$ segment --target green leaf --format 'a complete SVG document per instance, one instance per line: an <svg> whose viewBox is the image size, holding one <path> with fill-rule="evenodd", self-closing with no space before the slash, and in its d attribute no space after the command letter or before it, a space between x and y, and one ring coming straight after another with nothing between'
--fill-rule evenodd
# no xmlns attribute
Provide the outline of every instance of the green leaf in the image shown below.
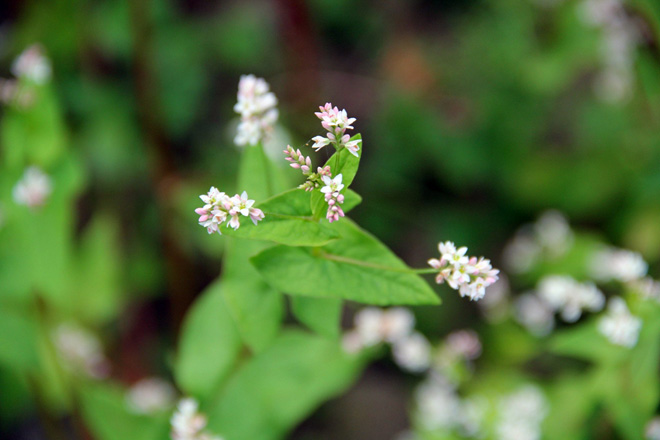
<svg viewBox="0 0 660 440"><path fill-rule="evenodd" d="M333 177L342 174L342 182L347 189L351 185L357 173L361 156L361 149L358 157L354 156L350 151L345 148L337 152L335 152L324 165L331 167ZM350 139L352 140L361 139L361 134L356 134Z"/></svg>
<svg viewBox="0 0 660 440"><path fill-rule="evenodd" d="M327 222L323 223L312 219L310 209L310 193L297 189L293 189L268 200L257 206L264 211L265 218L256 225L245 219L240 228L235 230L223 226L222 233L226 235L236 237L271 241L292 246L319 246L339 237L335 231L328 227Z"/></svg>
<svg viewBox="0 0 660 440"><path fill-rule="evenodd" d="M265 283L253 266L248 261L249 257L262 250L264 246L263 242L230 239L227 244L224 271L222 278L222 291L230 312L245 343L258 352L267 346L278 333L284 313L283 298L281 294Z"/></svg>
<svg viewBox="0 0 660 440"><path fill-rule="evenodd" d="M575 326L555 333L550 340L548 347L552 352L562 355L570 356L595 362L616 363L627 357L629 353L629 349L611 344L604 335L599 332L597 328L596 319L591 319L578 326Z"/></svg>
<svg viewBox="0 0 660 440"><path fill-rule="evenodd" d="M245 365L232 379L207 412L209 422L208 429L212 433L224 436L229 440L268 440L281 438L324 401L339 394L353 382L364 364L362 358L346 355L336 341L297 331L287 331L282 333L272 345Z"/></svg>
<svg viewBox="0 0 660 440"><path fill-rule="evenodd" d="M97 440L160 440L168 437L169 425L169 412L151 416L136 414L129 409L126 399L124 390L117 386L110 385L106 383L87 383L82 388L80 394L82 413L86 424L90 429Z"/></svg>
<svg viewBox="0 0 660 440"><path fill-rule="evenodd" d="M258 273L248 261L249 257L264 249L266 243L259 241L237 240L227 237L222 279L222 292L230 312L245 343L257 352L265 348L279 332L284 311L282 294L274 290L259 277ZM241 158L238 180L240 190L246 190L251 198L264 201L278 191L278 185L276 177L276 169L265 155L260 145L246 147Z"/></svg>
<svg viewBox="0 0 660 440"><path fill-rule="evenodd" d="M101 215L96 217L84 232L76 260L78 277L77 284L77 293L75 303L77 308L78 316L86 317L91 322L106 322L116 316L120 307L123 295L121 283L121 268L120 263L121 255L119 247L119 234L113 218Z"/></svg>
<svg viewBox="0 0 660 440"><path fill-rule="evenodd" d="M346 193L358 170L361 154L356 158L350 151L345 148L335 153L326 161L325 166L330 166L333 177L342 174L342 182L345 187L343 193ZM311 205L310 203L314 218L319 219L323 217L327 210L327 203L324 198L324 194L317 190L312 193ZM357 134L350 140L361 139L361 135Z"/></svg>
<svg viewBox="0 0 660 440"><path fill-rule="evenodd" d="M292 296L291 301L292 311L298 320L314 331L321 335L332 338L338 338L340 333L340 321L342 309L342 300L334 298L318 298L299 296Z"/></svg>
<svg viewBox="0 0 660 440"><path fill-rule="evenodd" d="M203 399L215 390L232 369L240 353L242 345L239 333L222 294L222 282L215 281L202 295L195 303L186 316L182 330L178 353L175 363L175 375L178 386L188 394Z"/></svg>
<svg viewBox="0 0 660 440"><path fill-rule="evenodd" d="M36 368L38 364L38 348L37 344L38 334L38 330L36 322L36 317L31 316L27 313L11 308L6 304L0 305L0 363L20 371L30 368Z"/></svg>
<svg viewBox="0 0 660 440"><path fill-rule="evenodd" d="M295 248L284 246L273 246L250 259L263 278L276 289L294 295L337 298L342 298L364 303L379 305L406 304L439 304L440 300L426 282L417 275L411 272L409 268L383 244L374 237L364 231L347 218L333 223L333 227L343 237L321 248Z"/></svg>

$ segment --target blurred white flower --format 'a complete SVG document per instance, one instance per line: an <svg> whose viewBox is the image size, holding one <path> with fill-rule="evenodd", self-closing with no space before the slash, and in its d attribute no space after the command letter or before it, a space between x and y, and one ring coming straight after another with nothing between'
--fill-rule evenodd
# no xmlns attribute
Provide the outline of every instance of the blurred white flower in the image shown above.
<svg viewBox="0 0 660 440"><path fill-rule="evenodd" d="M648 422L645 428L645 440L660 440L660 417L656 416Z"/></svg>
<svg viewBox="0 0 660 440"><path fill-rule="evenodd" d="M498 416L496 427L496 438L499 440L537 440L541 439L541 424L545 417L548 411L548 406L546 398L542 392L538 387L531 385L527 385L513 393L500 399Z"/></svg>
<svg viewBox="0 0 660 440"><path fill-rule="evenodd" d="M598 330L614 344L630 348L636 345L642 325L642 320L630 313L624 300L618 297L614 297L609 301L606 315L601 318L598 323Z"/></svg>
<svg viewBox="0 0 660 440"><path fill-rule="evenodd" d="M50 60L44 55L43 50L40 45L35 44L29 47L19 55L12 65L11 71L17 78L26 78L31 81L38 84L44 84L50 80L52 72Z"/></svg>
<svg viewBox="0 0 660 440"><path fill-rule="evenodd" d="M129 408L138 413L147 414L151 414L171 408L174 403L176 396L176 392L173 386L169 382L157 377L150 377L141 380L132 385L128 391L126 397Z"/></svg>
<svg viewBox="0 0 660 440"><path fill-rule="evenodd" d="M514 305L514 316L516 320L533 334L539 336L544 336L550 333L554 327L554 311L542 298L532 293L525 293L516 298Z"/></svg>
<svg viewBox="0 0 660 440"><path fill-rule="evenodd" d="M43 205L52 191L51 179L36 166L32 166L27 168L21 180L13 187L13 197L16 203L27 206L31 208L35 208Z"/></svg>
<svg viewBox="0 0 660 440"><path fill-rule="evenodd" d="M234 107L234 111L241 115L241 121L238 126L237 130L237 134L234 141L238 146L255 145L262 141L271 133L278 118L277 99L274 94L270 90L268 83L262 78L258 78L253 75L245 75L240 78L237 98L237 102Z"/></svg>
<svg viewBox="0 0 660 440"><path fill-rule="evenodd" d="M368 307L359 311L355 317L355 331L359 336L362 346L368 347L384 342L393 343L407 336L412 332L415 322L414 316L410 310L398 307L385 310L373 307Z"/></svg>
<svg viewBox="0 0 660 440"><path fill-rule="evenodd" d="M397 340L393 343L392 350L393 357L398 366L407 371L417 373L425 371L429 368L431 361L431 346L427 339L420 333L415 332Z"/></svg>
<svg viewBox="0 0 660 440"><path fill-rule="evenodd" d="M99 379L107 377L109 370L109 363L103 353L100 341L96 336L76 325L72 324L61 324L52 332L52 338L59 357L62 362L63 366L74 373L83 373L93 378Z"/></svg>
<svg viewBox="0 0 660 440"><path fill-rule="evenodd" d="M568 276L556 275L552 275L544 278L540 281L537 288L539 296L544 300L555 310L560 312L562 319L567 322L574 322L578 320L584 310L595 312L599 311L603 308L605 301L604 295L591 283L580 283Z"/></svg>
<svg viewBox="0 0 660 440"><path fill-rule="evenodd" d="M461 413L462 407L461 402L453 386L443 377L439 375L431 375L416 389L415 396L415 401L416 415L420 423L425 429L434 430L450 430L456 427L458 422L461 418Z"/></svg>
<svg viewBox="0 0 660 440"><path fill-rule="evenodd" d="M482 351L482 346L478 334L472 330L461 330L452 332L448 335L445 341L447 349L456 355L467 360L473 360L479 357Z"/></svg>
<svg viewBox="0 0 660 440"><path fill-rule="evenodd" d="M206 416L198 411L198 405L197 401L191 398L185 398L180 400L174 413L170 421L172 429L171 434L172 440L222 440L222 437L213 435L207 432L201 431L206 427L207 421Z"/></svg>
<svg viewBox="0 0 660 440"><path fill-rule="evenodd" d="M503 252L503 258L508 269L515 273L524 273L528 271L543 257L554 259L562 256L570 249L574 241L574 235L565 216L558 211L550 210L541 214L535 223L525 225L518 230L511 241L507 244Z"/></svg>
<svg viewBox="0 0 660 440"><path fill-rule="evenodd" d="M603 281L615 280L623 282L628 282L643 278L646 274L648 269L648 265L639 253L628 250L609 247L600 250L594 253L591 258L590 265L590 272L594 278Z"/></svg>
<svg viewBox="0 0 660 440"><path fill-rule="evenodd" d="M646 277L635 281L630 284L630 287L636 291L641 297L647 300L651 300L660 301L660 282L657 281L649 277Z"/></svg>

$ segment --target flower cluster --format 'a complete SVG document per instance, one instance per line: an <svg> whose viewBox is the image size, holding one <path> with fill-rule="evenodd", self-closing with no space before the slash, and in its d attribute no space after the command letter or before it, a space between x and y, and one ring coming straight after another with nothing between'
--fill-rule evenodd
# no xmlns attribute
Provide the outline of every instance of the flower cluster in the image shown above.
<svg viewBox="0 0 660 440"><path fill-rule="evenodd" d="M316 188L319 188L323 182L322 180L325 176L330 177L332 176L330 166L318 167L316 173L311 172L312 166L311 158L309 156L305 157L301 152L300 149L296 150L288 144L286 151L284 149L285 159L289 162L291 167L296 169L300 169L303 175L307 176L307 181L298 187L307 191L311 191Z"/></svg>
<svg viewBox="0 0 660 440"><path fill-rule="evenodd" d="M35 208L44 204L52 191L51 179L36 166L32 166L27 168L21 180L17 183L13 189L13 197L16 203L27 206L31 208Z"/></svg>
<svg viewBox="0 0 660 440"><path fill-rule="evenodd" d="M432 259L428 260L428 264L439 271L435 281L440 284L446 281L451 288L459 291L461 297L467 296L472 300L478 300L484 297L486 288L497 281L499 270L492 267L489 260L484 258L469 257L465 255L467 251L467 247L456 248L454 243L448 241L443 243L439 243L440 259Z"/></svg>
<svg viewBox="0 0 660 440"><path fill-rule="evenodd" d="M533 385L527 385L507 396L503 397L500 401L498 418L496 426L496 440L537 440L541 439L541 425L548 411L548 406L546 398L540 389Z"/></svg>
<svg viewBox="0 0 660 440"><path fill-rule="evenodd" d="M259 208L251 208L255 200L249 200L245 190L240 196L237 194L231 197L223 192L218 191L215 187L211 187L209 191L206 195L200 195L200 199L206 204L202 207L194 210L199 216L199 224L206 228L209 234L216 232L221 233L220 227L223 222L227 221L227 226L231 227L235 230L240 227L239 214L247 217L249 216L255 225L264 218L264 214Z"/></svg>
<svg viewBox="0 0 660 440"><path fill-rule="evenodd" d="M44 56L43 50L40 45L35 44L29 47L19 55L12 65L11 72L18 78L25 78L37 84L44 84L50 80L52 72L51 64L48 58Z"/></svg>
<svg viewBox="0 0 660 440"><path fill-rule="evenodd" d="M610 299L608 305L607 314L600 319L598 323L598 330L614 344L630 348L635 347L642 325L642 320L630 313L626 304L622 298L617 297Z"/></svg>
<svg viewBox="0 0 660 440"><path fill-rule="evenodd" d="M559 211L547 211L541 215L535 223L526 225L520 228L514 237L506 246L503 253L503 258L508 270L517 273L524 273L529 271L533 265L544 258L555 259L560 257L566 253L572 245L574 240L574 235L566 218Z"/></svg>
<svg viewBox="0 0 660 440"><path fill-rule="evenodd" d="M537 336L546 336L553 330L555 325L554 316L554 311L550 305L543 299L533 293L529 292L517 297L514 306L514 318L531 333Z"/></svg>
<svg viewBox="0 0 660 440"><path fill-rule="evenodd" d="M321 177L325 185L320 191L325 194L325 200L328 204L328 208L326 216L330 223L337 220L345 215L340 205L344 203L344 195L340 193L344 186L342 183L342 174L338 174L335 178L331 178L325 175Z"/></svg>
<svg viewBox="0 0 660 440"><path fill-rule="evenodd" d="M136 382L127 392L126 398L129 408L136 413L145 414L153 414L170 408L173 404L176 396L176 392L174 388L169 382L157 377L149 377Z"/></svg>
<svg viewBox="0 0 660 440"><path fill-rule="evenodd" d="M184 398L179 401L177 408L170 421L172 429L171 434L172 440L222 440L222 437L213 435L202 430L206 427L207 421L206 416L198 412L198 405L197 401L191 398Z"/></svg>
<svg viewBox="0 0 660 440"><path fill-rule="evenodd" d="M52 335L53 342L64 367L75 373L82 373L94 378L99 379L107 377L109 370L109 363L103 353L100 342L96 336L81 328L76 325L68 324L60 324L54 331Z"/></svg>
<svg viewBox="0 0 660 440"><path fill-rule="evenodd" d="M249 145L256 145L266 137L272 130L274 125L278 119L277 100L276 96L271 92L268 84L264 79L255 77L254 75L245 75L240 78L237 98L238 100L234 107L234 111L241 115L241 121L238 127L238 132L234 140L236 144L240 146Z"/></svg>
<svg viewBox="0 0 660 440"><path fill-rule="evenodd" d="M393 308L385 310L373 307L366 307L355 315L355 328L344 336L343 342L345 350L349 352L356 352L367 347L371 347L384 342L392 345L392 351L395 362L403 369L413 372L420 372L426 370L430 364L430 344L422 334L414 331L415 318L411 311L404 308Z"/></svg>
<svg viewBox="0 0 660 440"><path fill-rule="evenodd" d="M315 114L322 122L322 127L328 131L326 137L321 136L317 136L312 139L314 142L313 148L317 151L329 144L333 144L337 150L345 147L352 154L357 157L361 140L357 139L352 141L350 139L350 135L346 134L346 130L351 130L355 127L352 126L356 119L348 117L345 109L340 111L337 106L333 107L331 103L326 103L325 106L319 106L320 112L315 112Z"/></svg>
<svg viewBox="0 0 660 440"><path fill-rule="evenodd" d="M544 278L540 281L537 289L539 297L545 301L554 311L558 311L563 320L567 322L576 322L581 316L583 310L594 312L600 311L603 307L605 302L605 298L601 291L592 283L580 283L569 276L559 275L552 275Z"/></svg>
<svg viewBox="0 0 660 440"><path fill-rule="evenodd" d="M438 374L432 374L416 389L414 397L415 403L415 410L414 417L423 430L435 432L457 431L460 435L468 437L477 437L481 430L488 403L482 399L463 399L459 397L454 385L443 376Z"/></svg>
<svg viewBox="0 0 660 440"><path fill-rule="evenodd" d="M592 256L590 264L590 270L593 277L598 280L604 281L615 280L623 282L628 282L641 279L646 275L648 269L648 265L639 253L623 249L609 247L598 251Z"/></svg>
<svg viewBox="0 0 660 440"><path fill-rule="evenodd" d="M595 86L597 96L606 101L617 102L628 98L632 92L634 80L634 64L635 50L641 39L640 33L635 22L628 14L622 0L584 0L581 5L580 16L587 25L600 29L603 35L601 46L601 53L603 68L598 77Z"/></svg>

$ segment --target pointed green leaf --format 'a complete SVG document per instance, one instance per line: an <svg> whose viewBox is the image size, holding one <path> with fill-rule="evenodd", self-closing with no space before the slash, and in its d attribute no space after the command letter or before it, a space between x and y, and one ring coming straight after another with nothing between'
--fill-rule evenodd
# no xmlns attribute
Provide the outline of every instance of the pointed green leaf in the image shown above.
<svg viewBox="0 0 660 440"><path fill-rule="evenodd" d="M288 331L282 333L266 350L249 361L232 379L208 410L208 431L231 440L273 440L283 438L292 428L326 400L341 393L355 380L364 364L362 358L345 354L338 342L299 331Z"/></svg>
<svg viewBox="0 0 660 440"><path fill-rule="evenodd" d="M295 248L284 246L274 246L253 257L252 261L263 278L276 289L294 295L342 298L364 303L380 305L405 304L439 304L440 300L426 282L417 275L411 272L409 268L381 242L361 229L347 218L332 224L342 237L321 248Z"/></svg>
<svg viewBox="0 0 660 440"><path fill-rule="evenodd" d="M334 298L319 298L299 296L292 296L291 301L292 311L298 320L314 331L321 335L332 338L338 338L340 333L340 322L343 300Z"/></svg>
<svg viewBox="0 0 660 440"><path fill-rule="evenodd" d="M241 339L233 319L226 304L222 291L222 283L215 281L202 295L195 303L186 317L182 330L178 353L175 364L175 374L178 386L188 394L202 400L213 392L231 370L237 359L242 346Z"/></svg>

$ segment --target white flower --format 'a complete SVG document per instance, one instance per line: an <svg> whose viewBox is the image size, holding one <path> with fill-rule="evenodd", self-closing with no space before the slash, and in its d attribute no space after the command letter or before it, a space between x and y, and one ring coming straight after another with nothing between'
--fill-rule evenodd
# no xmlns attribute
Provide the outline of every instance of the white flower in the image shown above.
<svg viewBox="0 0 660 440"><path fill-rule="evenodd" d="M642 320L630 313L625 302L622 298L616 297L609 300L607 314L601 318L598 324L598 330L614 344L630 348L635 347L642 325Z"/></svg>
<svg viewBox="0 0 660 440"><path fill-rule="evenodd" d="M478 334L472 330L459 330L451 333L447 336L446 341L447 348L454 354L467 360L473 360L479 357L482 350L482 346Z"/></svg>
<svg viewBox="0 0 660 440"><path fill-rule="evenodd" d="M660 417L656 416L648 422L645 428L645 440L660 440Z"/></svg>
<svg viewBox="0 0 660 440"><path fill-rule="evenodd" d="M221 233L220 226L227 220L227 227L231 227L236 231L240 226L239 214L247 217L249 216L255 225L265 217L263 212L257 208L253 208L254 200L249 199L246 191L239 195L237 194L232 197L227 196L224 192L218 191L215 187L211 187L209 191L206 195L200 195L200 199L206 204L202 207L194 210L200 216L197 223L206 228L209 234L216 232Z"/></svg>
<svg viewBox="0 0 660 440"><path fill-rule="evenodd" d="M185 398L180 400L174 413L170 421L172 429L171 434L172 440L222 440L222 438L202 431L206 426L207 421L206 416L198 412L198 405L197 401L191 398Z"/></svg>
<svg viewBox="0 0 660 440"><path fill-rule="evenodd" d="M339 192L345 187L342 183L342 174L339 174L333 179L326 175L321 176L325 185L320 191L325 194L325 199L328 204L328 208L326 216L330 223L339 219L339 217L344 217L345 215L340 205L344 203L344 196Z"/></svg>
<svg viewBox="0 0 660 440"><path fill-rule="evenodd" d="M175 390L171 384L161 378L153 377L149 377L141 380L135 383L128 391L126 396L129 407L135 412L145 414L151 414L168 409L173 405L176 395Z"/></svg>
<svg viewBox="0 0 660 440"><path fill-rule="evenodd" d="M19 78L23 77L37 84L44 84L50 80L52 71L51 65L49 59L44 56L41 46L34 44L22 52L12 65L11 70L14 75Z"/></svg>
<svg viewBox="0 0 660 440"><path fill-rule="evenodd" d="M415 322L414 315L409 310L402 308L392 308L387 310L383 310L373 307L367 307L358 312L355 317L355 332L360 338L362 346L369 347L384 342L394 343L408 336L412 331Z"/></svg>
<svg viewBox="0 0 660 440"><path fill-rule="evenodd" d="M514 307L515 311L514 316L517 321L533 334L537 336L544 336L549 334L554 328L554 316L553 309L540 297L531 293L526 293L521 295L516 299Z"/></svg>
<svg viewBox="0 0 660 440"><path fill-rule="evenodd" d="M528 385L501 399L499 405L499 412L496 427L497 440L537 440L541 439L541 424L548 411L547 402L544 395L538 387L532 385Z"/></svg>
<svg viewBox="0 0 660 440"><path fill-rule="evenodd" d="M545 212L541 215L533 226L534 234L537 243L550 254L551 257L558 257L566 253L573 243L573 233L565 216L558 211L551 210Z"/></svg>
<svg viewBox="0 0 660 440"><path fill-rule="evenodd" d="M53 341L64 367L75 373L83 373L93 378L99 379L108 376L109 364L102 351L101 344L96 336L76 325L70 324L60 324L53 332L52 337Z"/></svg>
<svg viewBox="0 0 660 440"><path fill-rule="evenodd" d="M629 282L643 278L646 274L648 269L648 265L639 253L627 250L614 248L610 247L599 251L594 254L591 259L590 266L591 272L593 277L601 281L615 280L623 282Z"/></svg>
<svg viewBox="0 0 660 440"><path fill-rule="evenodd" d="M419 386L415 393L416 415L423 427L430 430L449 430L454 428L461 417L461 411L462 407L461 402L453 387L444 377L437 375L432 375Z"/></svg>
<svg viewBox="0 0 660 440"><path fill-rule="evenodd" d="M277 103L277 99L273 93L269 91L269 85L264 79L255 77L254 75L245 75L240 78L237 98L237 102L234 107L234 111L241 115L241 121L238 127L238 131L234 141L238 146L249 145L254 145L264 140L267 135L271 133L278 118L278 112L276 108Z"/></svg>
<svg viewBox="0 0 660 440"><path fill-rule="evenodd" d="M431 361L431 346L427 339L420 333L415 332L405 337L397 340L393 345L392 351L395 362L403 369L415 373L423 372L429 368Z"/></svg>
<svg viewBox="0 0 660 440"><path fill-rule="evenodd" d="M583 310L595 312L600 310L604 307L605 297L592 283L579 283L569 276L552 275L544 278L539 282L538 291L539 296L549 304L554 310L559 311L563 320L567 322L576 322L580 317Z"/></svg>
<svg viewBox="0 0 660 440"><path fill-rule="evenodd" d="M27 168L21 180L17 183L13 189L13 197L16 203L27 206L31 208L35 208L44 204L52 191L51 179L37 167L32 166Z"/></svg>
<svg viewBox="0 0 660 440"><path fill-rule="evenodd" d="M334 144L338 151L344 147L354 156L359 157L358 153L359 149L360 139L350 141L350 135L345 134L346 130L351 130L354 128L351 124L357 119L347 117L346 110L340 110L335 106L334 108L331 103L326 103L325 106L319 106L320 112L314 113L321 121L323 127L328 131L327 137L317 136L313 138L314 144L313 148L317 151L329 144Z"/></svg>
<svg viewBox="0 0 660 440"><path fill-rule="evenodd" d="M467 248L463 247L457 249L453 243L448 241L437 245L441 255L441 259L432 258L428 260L428 264L439 272L435 279L438 284L445 282L454 290L458 290L461 297L467 296L472 300L476 301L484 297L486 288L496 282L498 279L499 270L492 268L490 260L483 258L470 257L466 256Z"/></svg>

